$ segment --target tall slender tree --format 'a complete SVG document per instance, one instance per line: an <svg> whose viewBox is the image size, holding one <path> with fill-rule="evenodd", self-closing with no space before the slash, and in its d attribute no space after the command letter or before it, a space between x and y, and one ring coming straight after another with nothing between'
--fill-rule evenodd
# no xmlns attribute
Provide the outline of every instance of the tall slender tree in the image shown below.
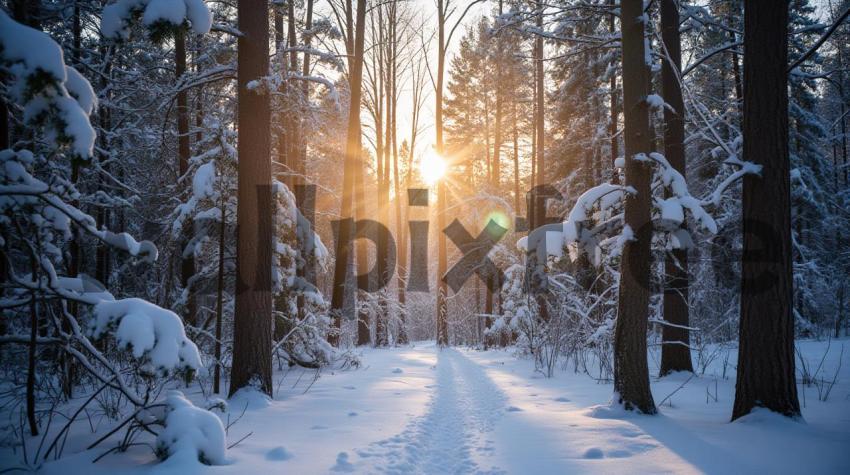
<svg viewBox="0 0 850 475"><path fill-rule="evenodd" d="M237 287L236 291L233 340L233 361L229 394L233 394L242 387L257 384L262 392L272 395L272 360L271 353L272 331L272 203L270 147L270 108L268 95L248 85L267 75L269 67L269 8L267 0L238 0L237 10L239 31L237 79L238 93L238 195L237 218Z"/></svg>
<svg viewBox="0 0 850 475"><path fill-rule="evenodd" d="M684 106L680 82L681 62L681 45L678 6L677 0L662 0L660 4L663 55L662 74L662 93L665 101L671 108L664 109L664 155L673 168L685 176L684 121ZM661 376L677 371L693 371L689 344L688 263L688 254L686 249L676 249L667 253L665 260L665 286L663 300L663 312L665 323L662 330L662 351L660 369Z"/></svg>
<svg viewBox="0 0 850 475"><path fill-rule="evenodd" d="M619 403L629 410L638 410L646 414L654 414L656 409L650 389L646 350L649 307L652 227L650 217L652 195L650 190L651 170L646 160L637 160L639 154L648 154L651 149L651 141L647 97L649 93L648 66L646 62L645 19L642 0L621 0L621 11L624 127L625 149L625 184L636 191L626 198L624 233L631 232L633 236L627 239L623 247L617 318L615 328L614 361L614 390Z"/></svg>
<svg viewBox="0 0 850 475"><path fill-rule="evenodd" d="M175 78L178 83L178 91L176 100L177 106L178 169L179 178L184 179L189 167L189 159L191 154L190 145L188 95L187 90L180 82L186 72L187 64L186 39L185 31L179 29L175 34ZM196 324L196 309L190 286L190 282L195 273L194 254L186 254L186 246L188 242L185 238L188 233L184 232L180 244L181 263L180 284L186 296L184 321L191 324Z"/></svg>
<svg viewBox="0 0 850 475"><path fill-rule="evenodd" d="M350 250L349 242L354 233L353 212L356 175L362 174L361 159L361 135L360 104L362 95L363 58L365 39L366 0L357 0L355 14L351 0L346 3L346 49L349 55L348 72L349 96L349 111L347 123L347 134L343 170L343 185L340 214L341 219L337 232L331 308L334 325L337 330L329 336L330 341L335 344L339 343L338 331L341 327L341 321L344 303L346 278L348 273ZM362 335L362 322L358 322L358 344Z"/></svg>
<svg viewBox="0 0 850 475"><path fill-rule="evenodd" d="M445 154L443 109L445 69L448 50L453 35L471 9L484 0L470 0L460 14L454 16L455 10L451 0L436 0L438 14L437 37L438 41L437 54L437 71L434 79L435 93L435 127L436 139L435 146L437 154L442 158ZM445 233L447 204L446 179L442 177L437 184L437 213L438 247L436 313L437 343L442 346L448 345L448 331L447 286L443 278L447 270L447 246Z"/></svg>

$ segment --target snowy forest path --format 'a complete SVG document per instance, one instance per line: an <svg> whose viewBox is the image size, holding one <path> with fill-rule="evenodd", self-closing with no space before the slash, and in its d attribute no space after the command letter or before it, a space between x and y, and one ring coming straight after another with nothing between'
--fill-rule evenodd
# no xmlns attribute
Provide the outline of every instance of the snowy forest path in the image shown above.
<svg viewBox="0 0 850 475"><path fill-rule="evenodd" d="M360 457L374 460L375 468L379 472L396 474L411 473L505 473L487 462L487 457L495 453L494 441L487 436L493 431L496 423L506 409L507 397L490 379L481 367L454 348L444 348L437 351L435 387L425 414L412 420L402 432L389 438L371 444L368 448L356 451Z"/></svg>

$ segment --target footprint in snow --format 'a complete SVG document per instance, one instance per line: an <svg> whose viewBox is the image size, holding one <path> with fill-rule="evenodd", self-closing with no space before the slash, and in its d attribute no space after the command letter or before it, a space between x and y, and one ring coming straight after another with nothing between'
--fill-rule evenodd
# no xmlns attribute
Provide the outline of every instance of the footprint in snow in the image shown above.
<svg viewBox="0 0 850 475"><path fill-rule="evenodd" d="M358 413L353 411L351 412L349 412L348 415L349 417L353 417L358 416Z"/></svg>
<svg viewBox="0 0 850 475"><path fill-rule="evenodd" d="M554 401L559 402L568 402L572 401L568 398L566 397L557 397L559 398L555 398Z"/></svg>
<svg viewBox="0 0 850 475"><path fill-rule="evenodd" d="M397 374L399 374L403 373L403 370L400 368L396 368L392 370L392 373Z"/></svg>
<svg viewBox="0 0 850 475"><path fill-rule="evenodd" d="M266 460L275 461L283 461L291 459L294 455L283 446L279 446L267 452L265 456Z"/></svg>
<svg viewBox="0 0 850 475"><path fill-rule="evenodd" d="M343 386L343 389L351 390L355 390L357 388L354 386Z"/></svg>
<svg viewBox="0 0 850 475"><path fill-rule="evenodd" d="M347 452L340 452L336 459L336 465L332 466L330 470L336 472L354 472L355 468L353 464L348 461L348 456Z"/></svg>
<svg viewBox="0 0 850 475"><path fill-rule="evenodd" d="M323 430L328 429L328 426L320 425L315 425L311 427L310 430Z"/></svg>
<svg viewBox="0 0 850 475"><path fill-rule="evenodd" d="M514 406L510 406L506 409L508 413L509 412L521 412L522 410L521 408Z"/></svg>
<svg viewBox="0 0 850 475"><path fill-rule="evenodd" d="M585 452L583 457L586 459L601 459L605 456L604 455L601 449L597 448L590 448Z"/></svg>

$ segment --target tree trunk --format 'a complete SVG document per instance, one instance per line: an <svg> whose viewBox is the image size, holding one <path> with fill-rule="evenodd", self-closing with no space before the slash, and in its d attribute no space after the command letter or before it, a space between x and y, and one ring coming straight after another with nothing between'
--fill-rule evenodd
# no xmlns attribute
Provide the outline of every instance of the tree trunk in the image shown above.
<svg viewBox="0 0 850 475"><path fill-rule="evenodd" d="M513 100L512 107L512 124L513 146L514 187L514 212L516 216L520 216L522 199L521 197L520 184L519 157L519 132L517 122L517 102Z"/></svg>
<svg viewBox="0 0 850 475"><path fill-rule="evenodd" d="M215 359L213 389L213 393L220 394L221 367L221 344L224 301L224 272L225 270L224 263L226 229L226 196L223 182L224 178L224 174L222 172L220 191L221 197L220 201L221 219L219 231L218 263L217 276L217 297L215 329L214 355Z"/></svg>
<svg viewBox="0 0 850 475"><path fill-rule="evenodd" d="M296 184L301 184L304 171L304 165L302 161L301 146L302 140L300 128L301 124L301 115L296 113L301 111L301 103L298 95L299 89L292 87L287 87L290 92L287 116L288 123L287 138L287 158L290 169L287 184L293 191ZM295 14L295 2L287 2L287 23L289 51L289 71L297 75L298 67L297 38Z"/></svg>
<svg viewBox="0 0 850 475"><path fill-rule="evenodd" d="M406 237L404 233L402 210L402 196L406 195L400 182L398 160L399 162L399 151L397 139L398 122L397 121L398 99L398 38L395 34L395 25L394 28L393 56L392 71L392 89L391 112L392 129L391 133L392 147L393 176L395 191L395 214L398 245L397 244L398 255L397 260L399 264L397 270L398 276L397 283L398 289L398 331L397 344L408 344L408 338L405 326L406 318L406 297L404 285L403 269L406 265ZM394 3L393 12L395 17L397 7Z"/></svg>
<svg viewBox="0 0 850 475"><path fill-rule="evenodd" d="M316 258L315 251L305 249L302 242L301 252L305 262L297 270L298 276L316 286ZM307 218L311 226L311 231L315 230L315 193L309 194L304 187L300 188L296 186L298 203L298 210L313 210ZM295 185L303 185L307 183L307 171L306 167L307 157L307 140L299 140L298 155L296 167ZM303 117L307 117L309 111L310 89L310 82L305 80L302 84L300 111L303 125ZM305 23L304 27L307 31L312 30L313 0L307 0ZM305 78L310 75L311 62L309 53L305 51L303 55L302 74ZM305 297L300 294L297 299L297 305L300 319L304 318ZM305 46L308 50L311 46L311 36L307 35L305 39ZM299 129L303 135L306 126L300 126ZM310 200L309 204L304 200Z"/></svg>
<svg viewBox="0 0 850 475"><path fill-rule="evenodd" d="M37 299L36 294L33 290L30 294L30 341L28 347L28 363L26 385L26 412L31 434L34 437L38 435L38 426L35 414L35 405L36 401L35 394L35 387L37 355L38 318ZM33 276L37 275L34 271ZM35 270L35 264L32 269Z"/></svg>
<svg viewBox="0 0 850 475"><path fill-rule="evenodd" d="M496 58L495 65L496 73L495 96L494 139L493 149L492 182L493 192L498 196L501 183L501 158L502 136L503 96L502 73L503 49L503 34L499 33L496 39ZM498 4L498 13L501 17L503 9L503 1L500 0Z"/></svg>
<svg viewBox="0 0 850 475"><path fill-rule="evenodd" d="M176 71L175 78L180 88L176 98L177 108L178 164L179 178L187 179L185 176L188 170L190 156L189 115L187 93L179 83L186 71L186 46L185 33L181 30L175 34L175 63ZM179 250L181 254L181 275L180 280L182 289L187 292L186 308L184 321L193 325L197 324L196 317L196 308L190 285L190 280L195 273L194 255L183 256L190 238L191 226L187 224L183 230Z"/></svg>
<svg viewBox="0 0 850 475"><path fill-rule="evenodd" d="M445 182L445 176L437 182L437 223L438 245L436 312L436 324L437 342L439 346L448 346L447 301L447 286L442 277L447 271L447 245L444 230L446 226L446 220L445 213L447 208ZM435 92L435 113L436 153L442 157L444 153L443 128L443 92L446 52L446 1L438 0L438 55L437 74Z"/></svg>
<svg viewBox="0 0 850 475"><path fill-rule="evenodd" d="M538 34L535 39L534 55L535 65L535 103L536 109L535 122L536 172L533 183L536 189L541 189L545 183L545 104L544 59L544 45L542 35ZM544 225L546 214L546 199L534 199L534 211L528 211L531 215L531 229ZM537 304L540 317L543 321L549 321L548 308L545 294L540 293L536 295ZM544 5L540 3L536 17L536 25L539 30L543 30L543 13Z"/></svg>
<svg viewBox="0 0 850 475"><path fill-rule="evenodd" d="M78 68L80 61L82 26L79 2L75 0L73 11L72 38L72 64ZM62 386L65 397L69 400L73 397L73 389L76 379L76 368L75 359L64 352L61 357L61 365L63 369L63 379ZM79 276L81 261L81 238L79 230L74 227L69 245L70 260L68 270L69 276L75 278ZM76 186L79 180L79 165L76 160L71 165L71 181ZM68 311L73 315L77 315L79 310L78 302L68 302ZM62 331L71 332L71 326L67 319L62 318ZM79 207L79 200L75 199L70 202L75 207ZM5 119L5 105L0 109ZM0 143L0 150L7 148ZM0 271L0 279L2 276L2 271Z"/></svg>
<svg viewBox="0 0 850 475"><path fill-rule="evenodd" d="M693 371L689 343L689 332L685 327L689 326L688 292L689 288L688 261L688 250L678 249L667 253L665 260L665 287L663 299L663 312L664 320L672 325L664 325L662 329L662 351L660 369L660 377L675 371ZM674 110L665 109L664 152L668 161L674 169L685 175L684 125L684 106L679 79L681 68L681 49L677 0L662 0L660 5L662 40L669 58L662 63L662 91L664 99Z"/></svg>
<svg viewBox="0 0 850 475"><path fill-rule="evenodd" d="M362 94L362 74L364 41L366 0L357 0L356 26L354 26L351 1L347 2L346 9L347 39L347 51L349 55L349 81L350 99L347 129L346 150L344 160L343 185L340 214L341 220L337 233L331 309L335 329L340 330L345 293L345 287L349 261L350 249L349 241L353 235L353 208L355 175L363 172L360 163L361 126L359 113ZM333 332L329 337L329 341L336 346L339 342L339 335ZM358 322L358 341L360 334L360 326Z"/></svg>
<svg viewBox="0 0 850 475"><path fill-rule="evenodd" d="M376 5L378 22L377 27L377 60L373 61L375 92L374 91L376 122L375 127L377 171L376 182L376 209L375 218L384 225L388 224L387 206L385 188L386 178L389 172L386 164L389 142L389 117L387 117L389 108L389 96L388 45L389 37L384 35L385 25L383 4ZM386 304L384 289L379 289L376 295L377 301L375 316L375 346L383 346L387 345ZM387 271L387 255L388 243L385 235L381 232L376 238L376 269L380 279L384 278Z"/></svg>
<svg viewBox="0 0 850 475"><path fill-rule="evenodd" d="M790 194L790 166L788 146L787 46L788 10L768 0L744 0L744 51L743 160L763 166L760 175L746 175L743 184L743 240L740 328L736 389L732 420L748 415L754 407L763 407L794 418L800 414L795 377L794 344L794 319L792 313L792 281Z"/></svg>
<svg viewBox="0 0 850 475"><path fill-rule="evenodd" d="M626 166L626 185L635 188L636 194L627 196L625 207L625 224L634 234L635 239L627 241L623 247L618 305L618 315L615 327L614 358L614 390L619 403L627 410L638 410L646 414L654 414L656 410L649 384L646 345L650 290L649 282L651 263L650 247L652 235L650 209L652 196L650 190L651 170L645 161L637 161L634 157L638 154L649 154L651 145L647 97L649 90L647 66L645 62L645 26L642 0L622 0L621 7L624 130Z"/></svg>
<svg viewBox="0 0 850 475"><path fill-rule="evenodd" d="M610 124L609 124L611 160L612 172L611 178L612 183L619 184L619 173L613 163L618 159L619 152L617 132L619 117L618 95L617 76L615 72L610 79ZM609 14L609 33L615 33L617 15L613 14ZM613 7L615 0L609 0L608 4ZM612 61L612 68L615 66Z"/></svg>
<svg viewBox="0 0 850 475"><path fill-rule="evenodd" d="M229 394L233 395L240 388L257 383L263 392L272 395L272 288L271 275L272 253L272 212L270 144L270 117L269 96L249 90L248 83L268 74L269 59L269 12L267 0L238 0L238 28L244 34L238 38L238 156L237 259L237 285L235 303L232 374Z"/></svg>

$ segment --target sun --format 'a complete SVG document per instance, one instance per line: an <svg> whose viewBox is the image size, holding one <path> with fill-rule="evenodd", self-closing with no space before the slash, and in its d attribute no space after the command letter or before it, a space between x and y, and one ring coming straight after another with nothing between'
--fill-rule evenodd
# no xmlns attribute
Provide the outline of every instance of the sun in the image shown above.
<svg viewBox="0 0 850 475"><path fill-rule="evenodd" d="M420 160L419 168L420 174L425 183L429 185L433 185L443 178L447 169L447 165L445 161L433 148L430 148Z"/></svg>

